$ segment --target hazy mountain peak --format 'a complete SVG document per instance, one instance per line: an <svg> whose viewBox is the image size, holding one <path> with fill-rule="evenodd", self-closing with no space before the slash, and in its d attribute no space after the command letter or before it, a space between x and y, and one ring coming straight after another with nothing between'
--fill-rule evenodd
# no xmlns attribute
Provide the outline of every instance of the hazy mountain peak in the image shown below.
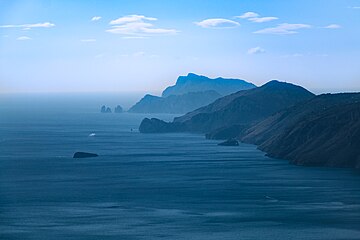
<svg viewBox="0 0 360 240"><path fill-rule="evenodd" d="M163 97L167 97L171 95L180 95L185 94L191 92L196 92L213 90L219 93L224 96L241 90L245 90L257 87L253 84L240 79L228 79L220 77L213 79L206 77L207 76L198 75L194 73L189 73L185 76L179 76L176 82L176 84L165 89L162 94Z"/></svg>

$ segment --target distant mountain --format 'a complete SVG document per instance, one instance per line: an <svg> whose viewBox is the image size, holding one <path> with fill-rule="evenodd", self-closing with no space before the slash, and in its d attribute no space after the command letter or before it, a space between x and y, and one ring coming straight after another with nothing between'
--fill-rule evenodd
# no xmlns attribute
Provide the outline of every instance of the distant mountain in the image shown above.
<svg viewBox="0 0 360 240"><path fill-rule="evenodd" d="M269 156L290 160L293 164L312 166L349 167L360 168L360 93L350 93L346 94L327 94L318 96L310 100L279 112L241 133L239 137L242 141L258 145L260 149L268 153Z"/></svg>
<svg viewBox="0 0 360 240"><path fill-rule="evenodd" d="M191 73L186 76L180 76L174 86L169 87L164 90L161 97L150 95L145 95L142 99L129 109L129 112L138 113L186 113L207 105L219 98L225 95L246 89L251 89L257 87L253 84L239 79L227 79L221 78L211 79L204 76L201 76Z"/></svg>
<svg viewBox="0 0 360 240"><path fill-rule="evenodd" d="M206 105L218 99L221 95L215 91L209 90L211 91L197 92L192 92L181 95L171 95L167 97L159 97L151 95L145 95L142 99L129 109L129 112L140 113L186 113L194 110L198 108Z"/></svg>
<svg viewBox="0 0 360 240"><path fill-rule="evenodd" d="M173 123L155 123L163 129L169 129L172 131L179 131L177 130L195 132L208 133L217 129L226 128L235 125L246 126L262 120L280 110L291 106L302 101L304 101L314 97L314 94L299 86L273 80L260 87L248 90L244 90L221 98L210 104L204 107L200 108L181 117L175 118ZM148 120L147 125L140 128L141 132L156 132L156 127L151 127L147 130L145 126L151 126ZM169 127L172 124L177 127Z"/></svg>
<svg viewBox="0 0 360 240"><path fill-rule="evenodd" d="M192 92L199 92L212 90L217 92L221 95L224 96L238 91L243 90L251 89L257 87L253 84L239 79L227 79L219 77L220 78L213 79L203 76L197 75L193 73L190 73L186 76L179 76L175 85L167 88L162 92L162 97L167 97L171 95L180 95Z"/></svg>

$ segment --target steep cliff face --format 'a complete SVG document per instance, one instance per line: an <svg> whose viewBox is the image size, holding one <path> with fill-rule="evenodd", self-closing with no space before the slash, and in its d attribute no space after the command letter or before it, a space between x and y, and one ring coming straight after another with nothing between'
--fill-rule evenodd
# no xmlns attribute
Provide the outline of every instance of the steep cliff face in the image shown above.
<svg viewBox="0 0 360 240"><path fill-rule="evenodd" d="M360 94L327 94L318 96L304 103L282 111L268 118L245 131L240 134L240 139L245 142L258 145L260 149L266 152L271 156L290 160L293 164L312 166L351 167L356 168L360 168Z"/></svg>
<svg viewBox="0 0 360 240"><path fill-rule="evenodd" d="M165 89L162 94L162 97L167 97L171 95L180 95L185 94L191 92L195 92L208 91L210 90L218 92L220 95L224 96L241 90L245 90L257 87L253 84L240 79L229 79L221 78L211 79L207 77L198 75L190 73L186 76L182 76L178 77L176 84Z"/></svg>

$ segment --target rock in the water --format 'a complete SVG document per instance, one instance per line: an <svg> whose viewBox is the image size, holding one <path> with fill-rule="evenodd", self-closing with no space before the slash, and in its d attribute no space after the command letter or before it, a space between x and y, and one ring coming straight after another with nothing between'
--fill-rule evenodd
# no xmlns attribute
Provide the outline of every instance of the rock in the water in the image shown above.
<svg viewBox="0 0 360 240"><path fill-rule="evenodd" d="M117 105L114 110L115 113L122 113L123 112L123 108L119 105Z"/></svg>
<svg viewBox="0 0 360 240"><path fill-rule="evenodd" d="M226 141L218 144L218 145L223 146L239 146L239 143L236 139L232 138L233 139L229 139Z"/></svg>
<svg viewBox="0 0 360 240"><path fill-rule="evenodd" d="M76 152L73 157L74 158L87 158L94 157L98 157L98 154L93 153L81 152Z"/></svg>
<svg viewBox="0 0 360 240"><path fill-rule="evenodd" d="M110 107L106 107L104 104L101 108L101 113L111 113L112 112Z"/></svg>

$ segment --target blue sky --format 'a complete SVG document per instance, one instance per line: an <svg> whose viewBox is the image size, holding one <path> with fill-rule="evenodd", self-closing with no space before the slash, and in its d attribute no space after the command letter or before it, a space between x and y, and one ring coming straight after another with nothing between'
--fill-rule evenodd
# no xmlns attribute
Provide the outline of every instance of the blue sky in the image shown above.
<svg viewBox="0 0 360 240"><path fill-rule="evenodd" d="M0 0L0 92L122 92L145 91L152 93L158 93L168 85L173 84L177 77L192 72L212 77L220 76L244 79L260 85L272 79L277 79L295 83L317 92L360 91L360 0L283 0L202 1L198 0L184 1L69 1L12 1Z"/></svg>

